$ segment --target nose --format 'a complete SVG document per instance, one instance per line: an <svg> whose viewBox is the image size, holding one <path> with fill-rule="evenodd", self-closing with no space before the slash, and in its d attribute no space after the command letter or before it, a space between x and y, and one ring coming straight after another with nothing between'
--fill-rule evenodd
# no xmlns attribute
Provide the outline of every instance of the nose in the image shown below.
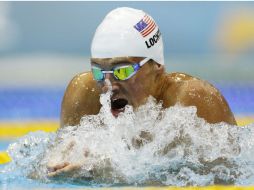
<svg viewBox="0 0 254 190"><path fill-rule="evenodd" d="M112 81L113 77L113 74L111 73L105 73L105 77L104 75L106 81L106 79L107 79L111 81Z"/></svg>
<svg viewBox="0 0 254 190"><path fill-rule="evenodd" d="M107 73L105 75L105 80L104 80L102 89L103 93L105 93L109 90L112 90L112 84L110 80L110 76L109 75L111 74Z"/></svg>
<svg viewBox="0 0 254 190"><path fill-rule="evenodd" d="M111 75L113 74L107 73L106 74L105 79L103 83L102 90L103 93L105 93L109 90L113 92L113 93L119 90L119 87L115 81L116 79Z"/></svg>

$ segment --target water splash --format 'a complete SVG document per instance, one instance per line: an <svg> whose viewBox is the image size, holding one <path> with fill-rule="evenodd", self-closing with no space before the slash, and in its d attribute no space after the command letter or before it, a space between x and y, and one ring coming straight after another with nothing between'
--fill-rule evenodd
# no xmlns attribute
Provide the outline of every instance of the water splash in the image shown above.
<svg viewBox="0 0 254 190"><path fill-rule="evenodd" d="M82 166L78 170L65 176L61 175L60 180L80 181L92 184L106 184L113 185L118 184L141 185L173 185L177 186L200 185L200 186L218 184L254 185L254 164L253 160L254 152L254 124L243 127L234 126L224 123L210 124L196 115L196 107L183 107L179 104L164 110L161 104L157 104L151 96L146 104L133 111L132 106L127 106L124 113L120 113L117 118L113 117L110 111L110 100L111 92L109 91L101 96L100 100L103 106L98 115L83 116L78 126L69 126L59 130L56 134L32 133L22 138L15 143L9 146L8 151L13 159L12 163L6 166L2 173L14 172L16 177L20 175L33 176L48 182L46 165L66 162Z"/></svg>

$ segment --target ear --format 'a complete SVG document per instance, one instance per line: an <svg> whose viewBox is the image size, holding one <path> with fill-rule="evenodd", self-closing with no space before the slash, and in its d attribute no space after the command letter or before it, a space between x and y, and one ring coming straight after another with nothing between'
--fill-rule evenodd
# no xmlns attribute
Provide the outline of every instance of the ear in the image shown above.
<svg viewBox="0 0 254 190"><path fill-rule="evenodd" d="M161 73L165 72L165 68L164 65L159 64L155 62L154 63L154 67L155 71L159 74L163 74Z"/></svg>

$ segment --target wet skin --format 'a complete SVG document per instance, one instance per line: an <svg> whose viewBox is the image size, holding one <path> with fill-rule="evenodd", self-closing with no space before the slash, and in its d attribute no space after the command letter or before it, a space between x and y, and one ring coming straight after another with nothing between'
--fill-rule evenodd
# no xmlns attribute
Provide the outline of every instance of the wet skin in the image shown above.
<svg viewBox="0 0 254 190"><path fill-rule="evenodd" d="M149 95L153 96L158 101L163 101L163 107L166 108L174 105L178 102L184 106L197 106L197 115L210 123L226 122L235 125L236 123L235 119L225 99L217 89L207 82L183 73L166 73L164 67L150 60L148 63L144 64L136 74L126 81L120 81L114 78L113 74L106 74L106 78L109 79L112 85L113 94L112 99L119 98L123 98L128 100L128 104L133 106L135 108L145 103ZM105 82L98 82L94 80L91 72L85 72L74 77L67 87L62 103L61 118L61 126L71 125L75 125L79 124L81 117L85 115L97 115L101 107L99 100L100 93L107 92L108 88ZM126 57L124 58L100 59L91 59L91 62L100 66L105 69L109 69L119 64L126 63L132 64L140 61L144 58L138 58Z"/></svg>
<svg viewBox="0 0 254 190"><path fill-rule="evenodd" d="M114 78L113 74L106 74L106 79L109 79L112 85L113 94L110 101L117 99L123 99L127 100L129 105L133 105L134 109L146 102L147 99L151 94L158 102L162 100L164 109L179 103L184 106L197 106L197 115L210 123L225 122L236 126L236 121L225 99L217 89L207 82L183 73L166 73L164 66L158 64L151 59L148 63L144 64L136 74L126 81L120 81ZM97 115L101 107L99 100L100 94L105 92L109 89L105 82L98 82L94 80L91 72L85 72L74 77L67 87L62 103L61 118L61 127L73 125L78 125L82 116L87 115ZM144 58L134 57L122 57L118 58L98 59L91 59L91 64L95 64L106 70L110 70L113 67L119 64L126 63L133 64L141 61ZM49 176L55 176L61 173L67 173L74 168L79 168L74 164L67 163L49 164L50 171ZM112 114L117 117L120 111L116 110L112 110ZM134 141L138 146L142 143Z"/></svg>

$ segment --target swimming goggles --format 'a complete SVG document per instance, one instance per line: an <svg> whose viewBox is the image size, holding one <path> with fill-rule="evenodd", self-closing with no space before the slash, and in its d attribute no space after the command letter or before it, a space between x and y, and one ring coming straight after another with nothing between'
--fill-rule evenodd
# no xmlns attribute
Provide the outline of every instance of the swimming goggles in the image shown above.
<svg viewBox="0 0 254 190"><path fill-rule="evenodd" d="M105 78L105 74L108 73L112 73L114 77L118 80L126 80L128 79L137 73L138 70L146 63L150 60L150 58L146 58L141 61L141 62L130 65L116 66L114 67L110 70L103 70L100 68L94 65L92 65L92 73L95 80L99 81L103 81Z"/></svg>

